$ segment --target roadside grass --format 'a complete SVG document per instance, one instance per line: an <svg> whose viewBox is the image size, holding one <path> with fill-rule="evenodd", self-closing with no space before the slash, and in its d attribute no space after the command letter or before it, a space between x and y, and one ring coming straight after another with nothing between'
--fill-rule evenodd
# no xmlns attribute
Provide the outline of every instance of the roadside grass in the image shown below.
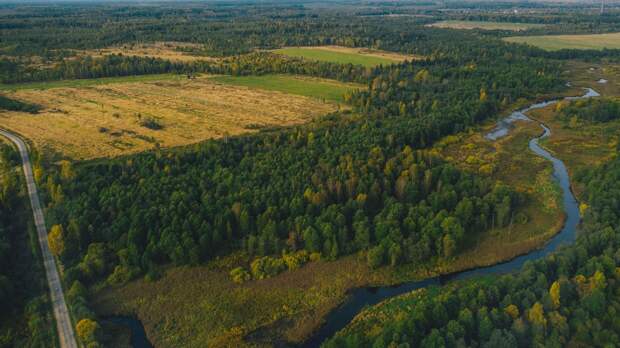
<svg viewBox="0 0 620 348"><path fill-rule="evenodd" d="M533 36L517 36L504 38L505 41L515 43L523 43L542 48L546 50L552 51L564 49L584 49L602 50L603 48L614 49L620 49L620 33L606 33L604 34L572 35L555 35Z"/></svg>
<svg viewBox="0 0 620 348"><path fill-rule="evenodd" d="M344 83L332 80L316 78L287 75L264 75L260 76L214 76L209 79L219 83L281 92L315 98L325 101L331 101L340 103L344 101L343 97L346 92L366 88L361 85Z"/></svg>
<svg viewBox="0 0 620 348"><path fill-rule="evenodd" d="M20 112L0 112L0 124L34 142L37 147L75 159L110 157L152 149L158 146L170 147L195 143L206 139L227 137L257 131L263 128L283 127L300 124L339 109L336 103L325 103L317 99L282 92L217 83L208 77L200 77L189 80L172 75L157 75L126 78L66 81L59 85L41 84L45 89L22 88L5 94L10 98L41 105L43 109L36 115ZM148 119L156 122L160 129L154 129L143 126Z"/></svg>
<svg viewBox="0 0 620 348"><path fill-rule="evenodd" d="M183 80L187 78L183 75L173 74L151 74L149 75L138 75L118 77L110 77L90 79L79 79L52 81L40 82L35 82L12 84L0 84L0 90L5 91L15 91L35 89L43 90L57 88L73 88L86 87L118 83L128 83L147 82L171 80Z"/></svg>
<svg viewBox="0 0 620 348"><path fill-rule="evenodd" d="M273 50L272 52L289 56L298 57L313 60L345 64L361 65L367 67L372 67L380 65L388 65L393 64L407 60L413 60L419 58L412 55L407 55L391 52L373 50L362 48L352 48L337 46L316 46L312 47L289 47Z"/></svg>
<svg viewBox="0 0 620 348"><path fill-rule="evenodd" d="M439 28L460 29L472 30L470 29L493 30L523 31L534 28L540 28L545 26L544 24L526 23L503 22L481 21L452 20L451 20L445 20L430 24L427 26Z"/></svg>

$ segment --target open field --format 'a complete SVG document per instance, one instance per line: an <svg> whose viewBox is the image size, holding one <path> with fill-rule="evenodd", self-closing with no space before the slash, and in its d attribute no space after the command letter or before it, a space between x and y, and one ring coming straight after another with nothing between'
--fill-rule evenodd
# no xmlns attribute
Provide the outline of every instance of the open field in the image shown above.
<svg viewBox="0 0 620 348"><path fill-rule="evenodd" d="M35 115L19 112L0 112L0 124L34 142L38 147L60 153L74 159L84 159L133 153L153 148L158 144L162 146L174 146L194 143L202 140L246 133L263 127L288 126L302 123L338 109L335 103L324 103L317 99L278 92L216 83L206 77L189 80L164 75L164 79L135 82L118 82L101 84L99 80L79 80L76 87L68 87L45 89L21 89L5 94L12 98L42 105L44 110Z"/></svg>
<svg viewBox="0 0 620 348"><path fill-rule="evenodd" d="M300 57L312 60L324 61L345 64L349 63L355 65L360 65L370 67L381 65L387 65L404 61L405 60L414 60L417 56L409 55L405 55L392 52L380 51L361 48L354 48L335 46L317 46L313 47L290 47L273 50L272 52L289 56Z"/></svg>
<svg viewBox="0 0 620 348"><path fill-rule="evenodd" d="M272 278L238 284L232 282L228 273L240 264L246 267L250 259L241 253L213 261L202 267L169 268L161 279L154 282L138 280L121 287L100 289L96 295L96 311L102 315L118 314L135 315L144 323L148 336L156 346L204 346L204 341L211 346L266 346L279 340L290 342L301 342L319 326L323 317L345 300L347 291L357 287L394 284L489 264L508 259L540 246L561 228L563 218L557 188L551 181L550 164L527 151L528 140L541 132L535 122L522 122L514 133L495 143L490 142L481 137L484 132L466 133L446 139L435 148L448 160L461 163L463 169L477 172L486 164L491 164L495 169L485 174L514 186L529 197L528 205L521 210L528 218L527 222L489 231L472 237L466 251L450 262L443 260L420 267L405 265L372 270L366 265L365 258L353 255L333 261L310 262L299 270L284 272Z"/></svg>
<svg viewBox="0 0 620 348"><path fill-rule="evenodd" d="M204 46L197 44L178 42L157 42L153 43L130 43L119 46L82 51L78 51L78 55L88 55L96 57L114 54L121 54L127 56L136 56L157 58L179 62L189 62L199 60L215 60L216 58L196 54L192 52L200 52Z"/></svg>
<svg viewBox="0 0 620 348"><path fill-rule="evenodd" d="M465 29L469 30L473 29L492 30L498 30L521 31L528 30L528 29L544 27L544 24L524 23L498 22L476 21L452 20L446 20L430 24L427 26L439 28L460 29Z"/></svg>
<svg viewBox="0 0 620 348"><path fill-rule="evenodd" d="M348 91L356 88L353 87L366 88L360 85L347 84L332 80L307 77L284 75L263 75L261 76L219 76L211 77L210 79L217 82L230 85L242 86L299 95L337 102L342 102L344 94Z"/></svg>
<svg viewBox="0 0 620 348"><path fill-rule="evenodd" d="M608 33L606 34L578 35L556 35L534 36L517 36L504 38L505 41L516 43L523 43L539 47L546 50L552 51L564 49L587 49L600 50L604 48L613 49L620 49L620 33Z"/></svg>

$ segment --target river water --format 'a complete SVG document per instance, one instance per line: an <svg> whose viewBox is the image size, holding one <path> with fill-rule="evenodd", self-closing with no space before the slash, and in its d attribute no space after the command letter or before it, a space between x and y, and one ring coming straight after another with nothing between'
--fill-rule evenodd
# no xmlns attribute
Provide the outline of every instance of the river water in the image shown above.
<svg viewBox="0 0 620 348"><path fill-rule="evenodd" d="M302 347L316 347L342 329L363 309L367 306L371 306L390 298L432 285L441 285L454 280L461 280L484 275L504 274L520 269L525 262L541 258L555 251L562 244L571 244L575 241L577 227L580 221L579 206L571 190L569 176L564 163L539 146L539 140L549 136L552 131L541 123L542 135L529 141L529 147L532 152L552 162L553 166L553 176L561 188L563 199L563 206L566 216L566 220L561 231L557 234L541 248L515 258L509 261L486 267L482 267L418 281L407 282L396 286L359 288L351 291L348 300L328 315L323 326L318 330L304 343ZM560 100L553 100L530 105L524 109L516 111L507 117L499 121L495 128L484 137L490 141L494 141L508 134L517 120L533 121L525 114L529 111L557 103ZM572 100L599 96L601 95L589 87L583 96L564 98L568 100Z"/></svg>
<svg viewBox="0 0 620 348"><path fill-rule="evenodd" d="M359 288L351 291L346 302L326 316L325 323L301 346L306 347L316 347L342 329L363 309L367 306L372 306L392 297L433 285L441 285L454 280L461 280L484 275L505 274L520 269L525 262L541 258L555 251L561 245L566 245L574 243L580 218L579 206L571 190L569 177L566 167L563 162L553 156L539 145L539 140L549 136L552 131L541 123L542 135L529 141L529 147L532 152L552 162L553 166L553 176L561 188L563 199L563 207L566 214L566 220L561 231L557 234L541 248L515 258L509 261L486 267L482 267L418 281L407 282L396 286ZM532 110L542 108L560 101L553 100L530 105L524 109L516 111L507 117L499 121L495 128L484 137L490 141L494 141L508 134L517 120L533 121L525 114ZM131 331L131 345L135 348L149 348L154 347L148 340L141 322L137 319L129 317L112 317L109 321L128 327ZM573 100L601 96L591 88L585 88L586 92L583 96L563 98L567 100Z"/></svg>

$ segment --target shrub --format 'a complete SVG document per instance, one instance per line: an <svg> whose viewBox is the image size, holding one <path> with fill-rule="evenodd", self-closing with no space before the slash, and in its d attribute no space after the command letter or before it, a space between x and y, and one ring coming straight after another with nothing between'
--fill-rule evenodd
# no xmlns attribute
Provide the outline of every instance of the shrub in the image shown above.
<svg viewBox="0 0 620 348"><path fill-rule="evenodd" d="M141 121L140 124L141 126L154 130L160 130L164 128L162 124L157 120L153 118L148 118L146 119Z"/></svg>
<svg viewBox="0 0 620 348"><path fill-rule="evenodd" d="M276 275L280 273L286 269L286 264L283 259L266 256L254 260L251 264L251 272L254 279L263 279L271 277Z"/></svg>
<svg viewBox="0 0 620 348"><path fill-rule="evenodd" d="M298 269L306 263L308 262L310 257L307 251L303 250L298 252L289 254L285 254L283 255L283 259L287 266L289 270L294 270Z"/></svg>
<svg viewBox="0 0 620 348"><path fill-rule="evenodd" d="M230 275L232 279L235 283L242 283L251 279L251 276L249 272L242 267L237 267L230 272Z"/></svg>

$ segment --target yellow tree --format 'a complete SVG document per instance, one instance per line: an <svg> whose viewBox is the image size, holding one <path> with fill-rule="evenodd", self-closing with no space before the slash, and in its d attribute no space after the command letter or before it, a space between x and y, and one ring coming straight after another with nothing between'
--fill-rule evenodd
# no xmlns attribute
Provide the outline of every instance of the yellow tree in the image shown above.
<svg viewBox="0 0 620 348"><path fill-rule="evenodd" d="M48 235L48 241L49 247L51 251L55 256L59 256L63 253L64 249L64 233L63 229L61 225L53 225Z"/></svg>
<svg viewBox="0 0 620 348"><path fill-rule="evenodd" d="M553 305L554 308L557 309L560 307L560 283L556 280L551 286L549 292Z"/></svg>
<svg viewBox="0 0 620 348"><path fill-rule="evenodd" d="M88 343L94 341L96 332L98 328L98 323L90 319L82 319L77 323L76 328L76 333L82 342Z"/></svg>

